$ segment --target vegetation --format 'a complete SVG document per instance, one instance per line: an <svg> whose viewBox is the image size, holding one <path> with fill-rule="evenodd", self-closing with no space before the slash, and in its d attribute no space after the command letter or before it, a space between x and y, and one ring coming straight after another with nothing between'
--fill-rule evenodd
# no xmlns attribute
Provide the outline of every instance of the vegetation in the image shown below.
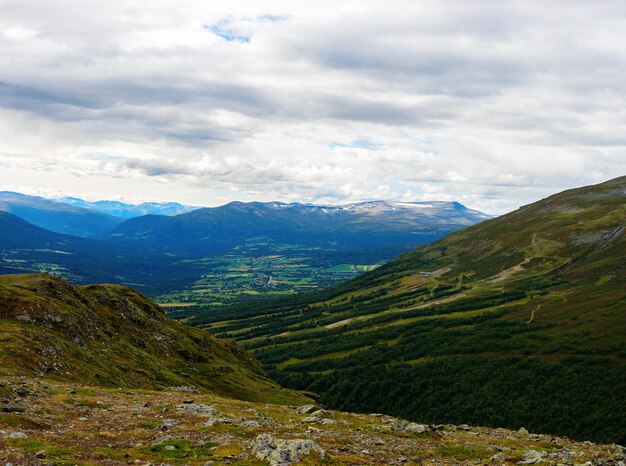
<svg viewBox="0 0 626 466"><path fill-rule="evenodd" d="M7 413L0 417L0 464L33 465L45 464L66 465L94 465L159 464L200 466L208 464L250 466L266 466L271 463L256 455L253 446L258 438L270 436L281 440L308 439L324 450L307 453L290 464L317 466L324 464L342 466L403 464L474 465L478 463L513 464L534 457L541 458L541 464L566 463L570 457L579 465L587 462L617 464L623 457L624 449L614 445L599 445L521 431L463 426L421 426L426 432L414 433L406 421L388 416L355 414L325 410L314 416L299 412L292 406L250 402L208 394L191 394L174 391L120 390L55 382L47 379L1 378L0 394L18 398L25 411L18 413ZM86 406L64 403L75 391L90 401ZM208 408L214 415L189 411L191 398L197 406ZM56 393L48 393L52 386Z"/></svg>
<svg viewBox="0 0 626 466"><path fill-rule="evenodd" d="M233 342L216 340L205 332L170 320L158 306L136 291L117 285L93 285L76 288L63 279L46 276L0 276L0 375L30 375L116 387L141 388L165 388L175 386L190 386L231 397L269 402L304 402L309 399L299 393L282 389L270 380L254 359ZM78 393L64 401L68 404L88 407L90 401Z"/></svg>
<svg viewBox="0 0 626 466"><path fill-rule="evenodd" d="M496 426L520 427L586 439L626 443L626 337L626 244L625 176L599 185L561 193L501 217L458 231L428 246L421 247L377 269L326 290L285 298L268 299L215 309L195 308L177 310L173 315L220 336L233 337L253 353L278 381L290 387L317 392L328 406L355 411L380 411L428 422L468 422Z"/></svg>

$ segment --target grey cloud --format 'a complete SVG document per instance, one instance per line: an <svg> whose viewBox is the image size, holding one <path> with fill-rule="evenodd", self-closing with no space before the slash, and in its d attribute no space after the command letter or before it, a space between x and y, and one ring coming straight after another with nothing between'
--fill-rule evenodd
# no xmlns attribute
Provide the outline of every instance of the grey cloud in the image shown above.
<svg viewBox="0 0 626 466"><path fill-rule="evenodd" d="M158 1L148 10L142 1L102 2L89 7L67 0L27 1L4 3L0 29L0 130L4 153L21 154L24 166L79 173L124 177L137 175L171 183L194 192L209 184L235 193L270 194L286 198L351 200L377 191L380 186L402 186L388 195L400 195L408 185L411 196L457 195L499 211L506 205L495 198L514 197L508 206L537 194L624 173L626 75L626 6L618 1L524 2L399 0L392 5L376 0L352 3L321 0L314 5L277 1L272 11L263 10L257 2L213 3ZM230 42L202 29L202 24L223 24L218 32L232 34ZM94 153L112 154L119 158L96 164L87 156ZM376 142L377 152L350 143L365 139ZM236 37L251 37L248 44Z"/></svg>

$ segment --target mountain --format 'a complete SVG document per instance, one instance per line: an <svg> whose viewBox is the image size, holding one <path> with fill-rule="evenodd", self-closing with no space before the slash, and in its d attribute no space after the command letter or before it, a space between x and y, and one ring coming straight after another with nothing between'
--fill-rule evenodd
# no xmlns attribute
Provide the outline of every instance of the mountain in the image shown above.
<svg viewBox="0 0 626 466"><path fill-rule="evenodd" d="M0 195L0 210L17 216L33 224L54 232L85 237L93 237L102 235L110 231L124 220L123 219L99 212L50 200L36 196L31 196L18 193L3 191Z"/></svg>
<svg viewBox="0 0 626 466"><path fill-rule="evenodd" d="M73 197L64 197L57 200L58 202L99 212L125 219L147 215L162 215L171 216L189 212L198 208L194 206L185 205L175 202L165 202L161 203L155 202L146 202L138 204L131 204L118 201L102 200L92 202Z"/></svg>
<svg viewBox="0 0 626 466"><path fill-rule="evenodd" d="M24 273L44 271L64 276L78 283L108 282L130 284L162 302L178 304L212 303L219 306L224 302L247 300L256 295L288 294L317 288L341 281L373 268L418 244L434 240L447 232L484 219L486 215L467 209L458 203L406 203L372 202L338 207L273 203L235 203L216 208L202 209L173 217L149 215L127 220L110 234L102 234L97 238L60 237L19 224L15 218L0 217L0 225L5 221L4 238L0 243L0 273Z"/></svg>
<svg viewBox="0 0 626 466"><path fill-rule="evenodd" d="M217 340L201 330L187 327L166 317L158 306L136 291L119 285L95 285L76 287L65 280L44 275L10 275L0 277L0 332L3 344L0 348L0 376L14 376L45 377L49 379L112 387L145 388L159 388L191 386L224 396L267 402L306 402L308 398L298 393L281 389L268 378L255 360L233 343Z"/></svg>
<svg viewBox="0 0 626 466"><path fill-rule="evenodd" d="M597 185L566 191L494 219L457 231L431 244L416 249L379 268L324 291L285 299L255 302L202 313L200 309L179 311L175 315L220 335L232 337L251 350L277 380L290 387L318 392L323 402L335 408L366 412L377 411L429 422L464 422L494 426L522 427L571 437L626 442L626 260L626 176Z"/></svg>
<svg viewBox="0 0 626 466"><path fill-rule="evenodd" d="M233 202L216 208L204 208L172 217L160 216L147 216L131 219L116 227L109 238L122 243L137 243L157 245L171 251L183 251L193 254L209 254L227 250L251 240L273 244L285 243L341 249L360 249L401 244L420 244L432 241L452 231L478 222L490 217L479 212L467 208L458 203L437 202L425 203L407 203L376 201L342 206L323 206L293 203L289 204L277 202Z"/></svg>
<svg viewBox="0 0 626 466"><path fill-rule="evenodd" d="M93 283L101 282L133 284L133 286L155 293L159 291L181 286L195 279L200 272L191 265L184 264L174 265L178 257L153 249L138 247L129 248L93 239L60 234L33 225L14 215L0 211L0 274L35 273L42 271L67 277L78 283Z"/></svg>

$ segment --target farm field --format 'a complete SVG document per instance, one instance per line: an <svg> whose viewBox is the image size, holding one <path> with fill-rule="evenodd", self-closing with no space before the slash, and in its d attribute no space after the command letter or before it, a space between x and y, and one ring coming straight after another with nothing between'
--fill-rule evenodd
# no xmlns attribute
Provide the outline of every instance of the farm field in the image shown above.
<svg viewBox="0 0 626 466"><path fill-rule="evenodd" d="M185 288L162 294L155 299L170 311L176 307L203 306L220 306L245 300L256 297L290 295L314 290L336 284L378 267L386 261L370 264L336 263L344 258L340 254L335 258L318 249L309 249L288 245L280 245L274 247L264 255L255 250L242 250L214 257L181 261L178 265L192 266L196 269L202 271L198 279Z"/></svg>

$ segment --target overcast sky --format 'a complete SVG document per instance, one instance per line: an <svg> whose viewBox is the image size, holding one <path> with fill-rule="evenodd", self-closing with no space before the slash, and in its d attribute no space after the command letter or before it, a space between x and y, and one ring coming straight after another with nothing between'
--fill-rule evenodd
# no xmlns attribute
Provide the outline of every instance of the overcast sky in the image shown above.
<svg viewBox="0 0 626 466"><path fill-rule="evenodd" d="M135 200L173 200L199 205L219 205L231 200L273 200L336 203L373 199L454 200L496 215L567 188L589 184L626 174L626 1L614 1L366 1L184 1L0 0L0 188L40 194Z"/></svg>

